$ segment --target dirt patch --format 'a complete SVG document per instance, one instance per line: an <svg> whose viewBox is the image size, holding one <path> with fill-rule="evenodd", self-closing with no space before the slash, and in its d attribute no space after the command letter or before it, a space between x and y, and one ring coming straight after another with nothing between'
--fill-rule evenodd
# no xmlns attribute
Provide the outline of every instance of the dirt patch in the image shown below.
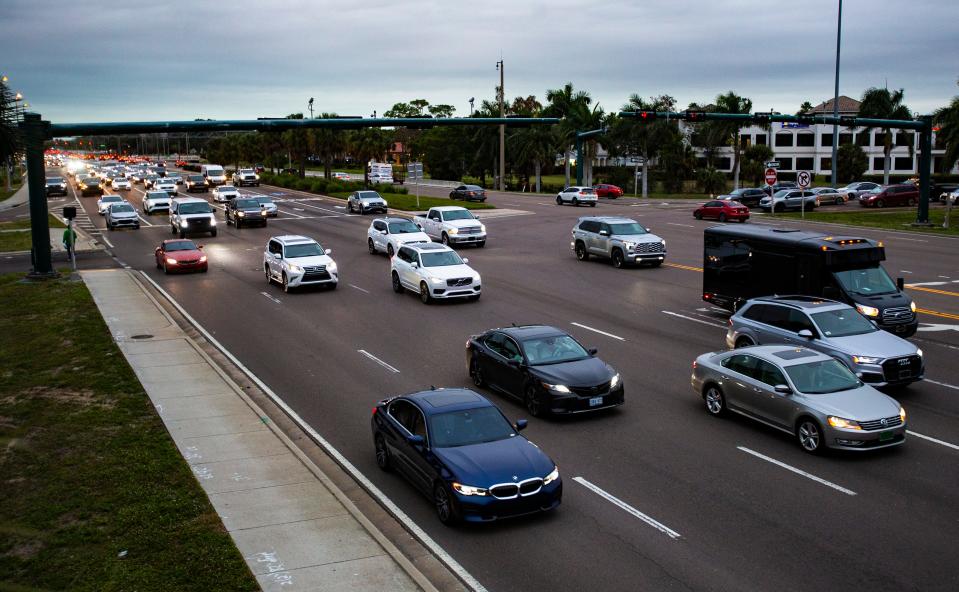
<svg viewBox="0 0 959 592"><path fill-rule="evenodd" d="M39 398L84 406L95 406L105 408L113 408L116 402L87 389L80 390L52 387L40 387L32 387L14 396L15 399L32 398Z"/></svg>
<svg viewBox="0 0 959 592"><path fill-rule="evenodd" d="M21 560L28 560L36 556L43 547L43 543L36 540L31 540L15 544L2 555L6 557L12 557Z"/></svg>

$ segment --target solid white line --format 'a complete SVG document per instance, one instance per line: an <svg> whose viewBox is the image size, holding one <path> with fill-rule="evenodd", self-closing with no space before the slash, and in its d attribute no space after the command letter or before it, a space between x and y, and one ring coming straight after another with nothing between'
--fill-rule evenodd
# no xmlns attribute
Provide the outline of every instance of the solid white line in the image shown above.
<svg viewBox="0 0 959 592"><path fill-rule="evenodd" d="M724 328L724 325L716 323L709 322L684 315L670 311L662 310L661 312L668 315L685 319L691 321L715 327Z"/></svg>
<svg viewBox="0 0 959 592"><path fill-rule="evenodd" d="M360 287L353 284L347 284L351 287L360 291L368 294L370 293L369 291L365 289Z"/></svg>
<svg viewBox="0 0 959 592"><path fill-rule="evenodd" d="M153 224L147 220L141 215L138 212L138 218L149 227L150 226L154 226L154 224Z"/></svg>
<svg viewBox="0 0 959 592"><path fill-rule="evenodd" d="M115 248L113 244L104 236L103 236L101 232L98 240L101 240L106 243L109 247L114 248Z"/></svg>
<svg viewBox="0 0 959 592"><path fill-rule="evenodd" d="M906 270L900 270L900 273L910 274L914 273L913 272Z"/></svg>
<svg viewBox="0 0 959 592"><path fill-rule="evenodd" d="M621 341L625 341L625 338L609 333L575 322L571 322L572 325L604 335Z"/></svg>
<svg viewBox="0 0 959 592"><path fill-rule="evenodd" d="M213 345L265 393L303 430L316 442L368 492L412 534L419 540L469 587L475 592L486 592L485 588L464 568L424 531L401 509L348 460L345 456L305 421L281 398L251 371L247 368L186 311L178 302L144 271L140 271L141 275L157 290Z"/></svg>
<svg viewBox="0 0 959 592"><path fill-rule="evenodd" d="M582 477L576 476L573 480L629 513L673 539L680 538L680 534L626 503L593 484Z"/></svg>
<svg viewBox="0 0 959 592"><path fill-rule="evenodd" d="M905 237L897 236L892 238L894 239L892 240L901 240L915 242L920 242L925 243L929 242L926 240L909 238Z"/></svg>
<svg viewBox="0 0 959 592"><path fill-rule="evenodd" d="M788 470L802 476L822 484L848 495L853 496L857 495L855 492L816 476L777 460L742 446L737 446L738 449L759 458Z"/></svg>
<svg viewBox="0 0 959 592"><path fill-rule="evenodd" d="M907 430L907 434L936 443L941 445L955 450L959 450L959 446L921 434L914 432L910 430Z"/></svg>
<svg viewBox="0 0 959 592"><path fill-rule="evenodd" d="M925 379L925 382L927 382L948 388L956 390L959 390L959 386L957 386L929 379Z"/></svg>
<svg viewBox="0 0 959 592"><path fill-rule="evenodd" d="M377 363L388 370L395 373L400 373L400 371L394 367L363 349L360 349L356 351Z"/></svg>
<svg viewBox="0 0 959 592"><path fill-rule="evenodd" d="M278 304L282 302L281 301L273 296L269 294L266 292L261 292L261 294Z"/></svg>
<svg viewBox="0 0 959 592"><path fill-rule="evenodd" d="M693 225L677 223L667 222L668 225L680 226L682 227L695 228L695 226Z"/></svg>

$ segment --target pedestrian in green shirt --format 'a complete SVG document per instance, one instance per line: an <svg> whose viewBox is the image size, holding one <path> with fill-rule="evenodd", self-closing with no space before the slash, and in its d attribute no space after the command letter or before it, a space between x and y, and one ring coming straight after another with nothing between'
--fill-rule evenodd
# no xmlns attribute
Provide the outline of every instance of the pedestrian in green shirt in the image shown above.
<svg viewBox="0 0 959 592"><path fill-rule="evenodd" d="M69 258L72 259L76 240L76 234L72 227L67 226L63 233L62 243L67 252Z"/></svg>

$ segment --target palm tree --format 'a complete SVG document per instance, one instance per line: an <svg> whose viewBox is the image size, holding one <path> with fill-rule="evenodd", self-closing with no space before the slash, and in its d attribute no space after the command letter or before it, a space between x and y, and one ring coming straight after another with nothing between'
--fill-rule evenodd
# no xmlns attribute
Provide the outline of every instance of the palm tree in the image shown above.
<svg viewBox="0 0 959 592"><path fill-rule="evenodd" d="M518 162L530 162L534 165L535 179L535 190L538 194L541 190L541 177L542 165L555 157L557 150L557 135L553 126L535 125L518 131L510 137L511 146L514 157Z"/></svg>
<svg viewBox="0 0 959 592"><path fill-rule="evenodd" d="M12 165L15 155L20 151L20 140L19 131L17 126L16 105L13 94L4 82L0 79L0 165L6 169L6 188L9 192L12 188Z"/></svg>
<svg viewBox="0 0 959 592"><path fill-rule="evenodd" d="M751 99L739 96L732 91L725 93L716 97L716 111L721 113L742 114L747 114L751 112L752 108L752 103ZM738 122L724 122L723 127L728 135L729 140L733 142L734 162L734 188L738 190L739 186L741 151L741 145L739 139L739 135L742 125Z"/></svg>
<svg viewBox="0 0 959 592"><path fill-rule="evenodd" d="M370 160L375 160L382 156L388 151L389 147L392 142L387 133L380 129L376 128L365 128L352 134L348 142L350 150L353 156L357 161L361 162L364 169L364 185L369 186L369 168L367 165Z"/></svg>
<svg viewBox="0 0 959 592"><path fill-rule="evenodd" d="M575 131L589 131L604 128L607 120L604 110L598 104L592 105L587 95L587 100L581 100L573 104L567 119L575 137ZM589 136L582 145L583 153L577 155L577 159L582 159L584 174L583 183L589 186L592 182L592 160L596 153L596 149L599 143L599 136Z"/></svg>
<svg viewBox="0 0 959 592"><path fill-rule="evenodd" d="M332 166L334 158L345 151L347 147L346 137L342 130L335 128L318 128L313 130L309 137L309 148L320 155L323 161L324 171L324 176L327 180L332 178ZM319 119L334 119L338 116L334 113L323 113L319 115Z"/></svg>
<svg viewBox="0 0 959 592"><path fill-rule="evenodd" d="M943 158L941 172L950 172L959 160L959 96L955 96L948 106L938 109L934 114L934 124L939 127L937 138L941 140L946 150Z"/></svg>
<svg viewBox="0 0 959 592"><path fill-rule="evenodd" d="M904 89L891 92L886 88L868 88L863 95L858 116L864 118L871 118L893 120L910 120L914 118L908 107L903 104ZM890 156L895 143L893 133L889 127L884 127L883 132L884 174L883 185L889 184ZM913 155L913 134L905 134L909 148L909 155Z"/></svg>
<svg viewBox="0 0 959 592"><path fill-rule="evenodd" d="M569 187L570 177L570 152L575 132L585 130L581 127L577 127L577 122L572 121L570 117L577 105L583 104L588 105L593 101L587 91L575 91L572 83L568 82L560 89L551 89L546 91L546 99L549 104L544 111L545 116L563 118L559 130L560 138L564 147L565 175L565 184Z"/></svg>
<svg viewBox="0 0 959 592"><path fill-rule="evenodd" d="M670 122L666 120L643 121L633 118L613 118L610 135L610 150L621 156L641 155L643 159L643 181L642 194L644 198L648 196L649 161L656 157L663 145L678 134L677 121ZM628 103L622 106L622 111L672 111L675 107L675 99L667 94L647 100L635 93L630 96Z"/></svg>

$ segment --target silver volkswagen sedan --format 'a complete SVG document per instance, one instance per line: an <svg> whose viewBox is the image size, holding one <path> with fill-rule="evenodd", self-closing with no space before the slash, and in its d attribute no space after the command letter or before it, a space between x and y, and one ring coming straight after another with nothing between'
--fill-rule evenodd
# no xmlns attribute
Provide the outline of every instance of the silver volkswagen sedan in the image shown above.
<svg viewBox="0 0 959 592"><path fill-rule="evenodd" d="M906 434L906 412L897 401L864 383L842 363L827 355L807 348L777 345L747 347L729 351L703 354L694 361L691 379L692 388L704 399L707 412L716 417L735 412L793 435L804 450L811 453L819 453L828 448L850 450L871 450L903 444Z"/></svg>

